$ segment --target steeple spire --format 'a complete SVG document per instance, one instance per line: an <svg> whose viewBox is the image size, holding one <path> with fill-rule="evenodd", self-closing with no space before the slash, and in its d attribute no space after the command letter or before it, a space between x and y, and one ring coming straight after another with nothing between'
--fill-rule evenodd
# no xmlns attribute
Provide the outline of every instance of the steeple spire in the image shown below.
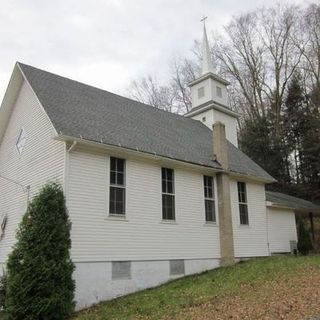
<svg viewBox="0 0 320 320"><path fill-rule="evenodd" d="M230 110L228 100L227 87L230 83L228 81L217 75L213 71L213 69L205 22L206 16L201 20L203 23L202 62L202 70L201 75L190 83L189 86L191 90L192 104L192 110L185 115L196 120L200 120L211 129L213 124L217 121L225 122L227 139L237 146L237 130L236 132L238 114Z"/></svg>
<svg viewBox="0 0 320 320"><path fill-rule="evenodd" d="M213 70L211 58L210 51L207 34L206 29L205 21L207 18L208 17L204 17L200 20L203 22L203 32L202 51L202 75L203 75L209 72L213 72Z"/></svg>

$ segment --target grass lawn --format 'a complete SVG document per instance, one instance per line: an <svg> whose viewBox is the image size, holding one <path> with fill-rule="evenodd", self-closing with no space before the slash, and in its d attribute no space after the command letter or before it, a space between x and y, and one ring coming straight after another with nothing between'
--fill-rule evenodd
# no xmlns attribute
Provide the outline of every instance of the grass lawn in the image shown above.
<svg viewBox="0 0 320 320"><path fill-rule="evenodd" d="M303 316L320 315L318 308L320 281L320 255L305 257L284 256L256 259L241 263L231 267L221 268L205 273L176 280L156 288L143 291L100 304L75 315L74 320L131 319L229 319L231 315L233 319L304 319ZM313 308L313 298L317 301ZM236 318L243 312L247 312L238 318Z"/></svg>

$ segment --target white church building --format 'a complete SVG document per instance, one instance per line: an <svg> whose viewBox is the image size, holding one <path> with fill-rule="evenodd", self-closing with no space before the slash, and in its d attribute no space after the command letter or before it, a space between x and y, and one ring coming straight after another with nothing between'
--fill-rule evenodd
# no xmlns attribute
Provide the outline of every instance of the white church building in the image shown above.
<svg viewBox="0 0 320 320"><path fill-rule="evenodd" d="M274 182L273 178L240 150L237 141L237 114L228 107L227 81L213 73L206 33L204 29L203 52L203 67L201 76L190 84L193 108L187 115L180 116L20 63L16 64L0 109L0 218L2 223L0 242L0 268L4 266L15 240L16 229L26 210L27 204L45 183L56 180L63 186L72 227L72 244L71 255L76 267L75 273L77 310L101 301L160 284L175 278L204 271L233 263L243 258L262 257L278 252L290 252L292 244L297 240L294 207L266 200L265 185Z"/></svg>

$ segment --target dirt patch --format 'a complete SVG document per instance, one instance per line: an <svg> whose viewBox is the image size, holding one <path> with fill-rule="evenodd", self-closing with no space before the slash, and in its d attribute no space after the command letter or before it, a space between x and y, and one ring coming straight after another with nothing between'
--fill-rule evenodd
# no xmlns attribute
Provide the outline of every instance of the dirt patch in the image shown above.
<svg viewBox="0 0 320 320"><path fill-rule="evenodd" d="M255 287L245 286L241 289L240 293L230 296L211 301L208 303L189 308L177 316L171 317L167 317L164 319L179 319L208 320L212 319L216 320L233 319L252 319L256 320L260 319L267 320L275 319L292 320L303 320L305 319L320 320L320 268L312 267L308 267L298 272L296 277L287 277L285 275L275 281L269 281L261 285Z"/></svg>

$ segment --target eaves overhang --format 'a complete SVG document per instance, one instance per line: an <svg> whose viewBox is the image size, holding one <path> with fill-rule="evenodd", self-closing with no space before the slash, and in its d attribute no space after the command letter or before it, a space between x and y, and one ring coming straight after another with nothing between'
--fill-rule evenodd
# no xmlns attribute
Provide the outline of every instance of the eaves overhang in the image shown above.
<svg viewBox="0 0 320 320"><path fill-rule="evenodd" d="M214 109L227 114L235 118L239 118L241 116L239 113L232 110L225 105L218 102L214 100L211 100L207 102L196 107L192 109L183 116L187 117L191 117L202 113L211 109Z"/></svg>
<svg viewBox="0 0 320 320"><path fill-rule="evenodd" d="M74 137L62 134L60 134L54 137L54 140L68 142L72 143L76 141L78 144L76 145L84 145L106 150L115 153L124 153L141 158L142 157L146 159L155 160L167 161L178 164L181 166L185 166L209 171L213 173L226 171L221 168L221 167L216 161L212 160L215 166L211 166L204 164L192 162L185 160L168 157L155 153L151 153L141 150L137 148L135 149L120 145L116 145L105 143L107 142L90 140L82 137Z"/></svg>
<svg viewBox="0 0 320 320"><path fill-rule="evenodd" d="M207 79L211 78L221 83L222 83L227 86L231 83L221 77L217 75L212 72L208 72L203 75L202 75L198 78L189 83L188 84L189 87L193 86Z"/></svg>

